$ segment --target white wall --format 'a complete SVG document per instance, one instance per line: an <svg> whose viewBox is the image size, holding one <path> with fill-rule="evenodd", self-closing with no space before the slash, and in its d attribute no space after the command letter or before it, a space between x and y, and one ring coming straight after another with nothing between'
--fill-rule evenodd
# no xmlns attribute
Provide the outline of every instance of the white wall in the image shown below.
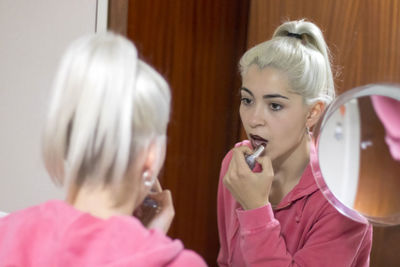
<svg viewBox="0 0 400 267"><path fill-rule="evenodd" d="M104 31L106 26L107 0L0 0L0 138L0 211L10 212L54 198L63 198L63 193L54 186L43 167L40 150L40 144L41 132L44 121L52 79L62 52L71 41L82 35L95 32L96 28L100 31Z"/></svg>
<svg viewBox="0 0 400 267"><path fill-rule="evenodd" d="M357 99L352 99L344 105L342 112L338 109L332 115L322 130L319 142L319 157L320 167L325 181L330 190L335 196L339 200L348 207L353 208L356 197L359 177L360 153L360 129L361 129L358 103Z"/></svg>

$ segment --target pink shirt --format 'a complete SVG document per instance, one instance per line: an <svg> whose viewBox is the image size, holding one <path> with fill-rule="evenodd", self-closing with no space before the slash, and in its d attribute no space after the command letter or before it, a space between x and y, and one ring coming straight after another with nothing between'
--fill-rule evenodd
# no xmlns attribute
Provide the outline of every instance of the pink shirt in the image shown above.
<svg viewBox="0 0 400 267"><path fill-rule="evenodd" d="M235 200L222 182L223 178L226 173L232 157L232 150L223 159L220 175L218 194L218 223L220 243L220 250L217 263L221 266L304 266L369 266L369 258L372 242L372 226L355 222L342 215L328 203L318 188L313 176L310 164L305 170L299 183L283 199L276 208L272 209L270 205L251 210L243 210ZM246 145L250 146L247 140L235 146ZM260 164L253 169L260 172Z"/></svg>
<svg viewBox="0 0 400 267"><path fill-rule="evenodd" d="M194 252L184 249L182 243L178 240L172 240L157 230L147 230L136 218L129 216L115 216L105 220L94 217L87 213L81 212L64 202L56 200L13 213L0 219L0 266L22 266L27 267L32 266L91 266L147 266L206 266L203 260Z"/></svg>

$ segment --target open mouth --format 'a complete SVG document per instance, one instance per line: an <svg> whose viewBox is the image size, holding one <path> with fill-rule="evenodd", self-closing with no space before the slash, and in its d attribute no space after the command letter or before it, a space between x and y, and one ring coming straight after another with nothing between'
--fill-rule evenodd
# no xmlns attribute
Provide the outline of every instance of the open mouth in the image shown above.
<svg viewBox="0 0 400 267"><path fill-rule="evenodd" d="M257 135L254 135L250 134L251 143L254 149L261 145L263 145L265 147L267 146L268 140L265 139Z"/></svg>

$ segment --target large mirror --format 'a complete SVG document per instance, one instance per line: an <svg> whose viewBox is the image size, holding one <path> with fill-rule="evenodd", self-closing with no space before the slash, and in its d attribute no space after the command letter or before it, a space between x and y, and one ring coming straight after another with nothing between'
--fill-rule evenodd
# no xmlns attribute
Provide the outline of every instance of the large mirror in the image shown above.
<svg viewBox="0 0 400 267"><path fill-rule="evenodd" d="M395 85L374 84L350 90L338 97L326 110L325 114L313 130L314 143L311 149L311 159L313 170L317 183L324 195L332 205L342 213L354 220L364 223L370 222L375 225L395 225L400 224L400 87Z"/></svg>

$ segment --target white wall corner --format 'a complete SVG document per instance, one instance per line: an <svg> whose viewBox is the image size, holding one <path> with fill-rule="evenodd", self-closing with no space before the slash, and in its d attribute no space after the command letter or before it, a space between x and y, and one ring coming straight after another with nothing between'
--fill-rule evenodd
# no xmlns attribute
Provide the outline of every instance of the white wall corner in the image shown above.
<svg viewBox="0 0 400 267"><path fill-rule="evenodd" d="M96 33L103 33L107 31L108 17L108 0L97 0L96 13Z"/></svg>

